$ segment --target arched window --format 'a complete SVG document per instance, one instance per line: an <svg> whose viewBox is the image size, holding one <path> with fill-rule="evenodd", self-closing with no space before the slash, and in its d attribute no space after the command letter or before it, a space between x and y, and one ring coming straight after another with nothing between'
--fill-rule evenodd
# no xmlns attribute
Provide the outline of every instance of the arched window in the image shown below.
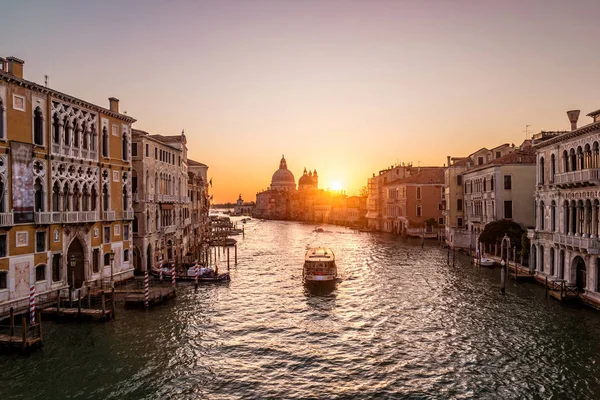
<svg viewBox="0 0 600 400"><path fill-rule="evenodd" d="M150 216L150 212L148 209L146 212L146 224L145 228L146 232L150 232L151 228Z"/></svg>
<svg viewBox="0 0 600 400"><path fill-rule="evenodd" d="M73 146L79 148L80 144L80 130L79 125L77 121L76 120L74 124L73 137Z"/></svg>
<svg viewBox="0 0 600 400"><path fill-rule="evenodd" d="M545 162L544 157L541 157L539 163L539 179L538 183L542 185L545 183L545 175L544 177L545 169Z"/></svg>
<svg viewBox="0 0 600 400"><path fill-rule="evenodd" d="M73 203L73 211L80 211L80 193L78 184L75 184L73 191L73 197L72 195Z"/></svg>
<svg viewBox="0 0 600 400"><path fill-rule="evenodd" d="M138 220L137 216L134 216L133 223L133 234L138 233Z"/></svg>
<svg viewBox="0 0 600 400"><path fill-rule="evenodd" d="M97 149L98 136L94 126L92 124L91 128L90 141L89 145L89 149L92 151L96 151Z"/></svg>
<svg viewBox="0 0 600 400"><path fill-rule="evenodd" d="M63 211L69 211L70 209L69 205L70 206L69 202L70 198L70 193L68 184L65 184L64 188L63 189Z"/></svg>
<svg viewBox="0 0 600 400"><path fill-rule="evenodd" d="M543 272L545 268L544 263L544 248L543 246L539 246L539 270Z"/></svg>
<svg viewBox="0 0 600 400"><path fill-rule="evenodd" d="M66 116L65 116L63 121L64 135L64 145L69 146L70 144L70 131L69 122Z"/></svg>
<svg viewBox="0 0 600 400"><path fill-rule="evenodd" d="M553 200L551 204L551 231L555 232L556 230L556 204L554 200Z"/></svg>
<svg viewBox="0 0 600 400"><path fill-rule="evenodd" d="M554 275L555 253L555 251L553 247L551 247L550 250L550 260L549 271L550 275Z"/></svg>
<svg viewBox="0 0 600 400"><path fill-rule="evenodd" d="M89 150L89 144L90 140L89 135L89 130L85 123L83 123L81 129L82 127L82 133L83 135L82 140L83 138L82 144L82 148L87 150L88 148Z"/></svg>
<svg viewBox="0 0 600 400"><path fill-rule="evenodd" d="M422 209L421 205L417 205L416 214L417 218L418 217L422 216Z"/></svg>
<svg viewBox="0 0 600 400"><path fill-rule="evenodd" d="M128 210L128 196L127 185L123 185L122 191L123 195L123 202L122 207L123 205L123 210L126 211Z"/></svg>
<svg viewBox="0 0 600 400"><path fill-rule="evenodd" d="M583 150L581 146L578 146L577 151L577 170L582 170L585 168L584 163L584 154Z"/></svg>
<svg viewBox="0 0 600 400"><path fill-rule="evenodd" d="M155 230L157 230L157 232L160 228L160 216L158 210L156 210L155 215Z"/></svg>
<svg viewBox="0 0 600 400"><path fill-rule="evenodd" d="M417 187L416 190L416 197L417 199L421 199L421 187Z"/></svg>
<svg viewBox="0 0 600 400"><path fill-rule="evenodd" d="M563 172L565 173L569 171L569 158L567 150L564 150L563 153Z"/></svg>
<svg viewBox="0 0 600 400"><path fill-rule="evenodd" d="M576 171L577 169L577 160L575 152L576 151L572 148L570 151L569 155L570 161L570 171Z"/></svg>
<svg viewBox="0 0 600 400"><path fill-rule="evenodd" d="M592 160L592 153L591 148L589 144L586 144L584 150L584 155L583 168L587 169L590 168L591 168Z"/></svg>
<svg viewBox="0 0 600 400"><path fill-rule="evenodd" d="M599 146L598 142L594 142L593 145L592 152L593 150L592 163L592 168L599 168Z"/></svg>
<svg viewBox="0 0 600 400"><path fill-rule="evenodd" d="M103 188L103 211L109 211L109 204L110 198L108 185L104 183Z"/></svg>
<svg viewBox="0 0 600 400"><path fill-rule="evenodd" d="M34 112L34 121L33 125L34 131L34 144L42 146L44 144L43 139L43 119L42 112L40 108L41 107L36 107L35 111Z"/></svg>
<svg viewBox="0 0 600 400"><path fill-rule="evenodd" d="M5 111L3 103L1 99L0 100L0 138L5 138L4 122L5 118L4 115Z"/></svg>
<svg viewBox="0 0 600 400"><path fill-rule="evenodd" d="M540 202L539 211L539 228L540 230L544 230L545 217L544 212L544 202L542 201Z"/></svg>
<svg viewBox="0 0 600 400"><path fill-rule="evenodd" d="M91 193L91 205L90 209L93 211L96 211L97 209L98 194L95 186L92 186Z"/></svg>
<svg viewBox="0 0 600 400"><path fill-rule="evenodd" d="M52 195L52 211L56 212L60 211L59 200L60 195L60 191L58 183L53 184Z"/></svg>
<svg viewBox="0 0 600 400"><path fill-rule="evenodd" d="M4 180L0 179L0 212L6 212L7 208L6 190L6 186Z"/></svg>
<svg viewBox="0 0 600 400"><path fill-rule="evenodd" d="M87 184L83 186L82 195L82 211L89 211L89 206L90 206L89 202L90 200L90 196Z"/></svg>
<svg viewBox="0 0 600 400"><path fill-rule="evenodd" d="M102 153L103 157L108 157L109 155L109 137L108 132L106 127L103 127L102 134Z"/></svg>
<svg viewBox="0 0 600 400"><path fill-rule="evenodd" d="M128 159L128 142L127 138L126 133L123 133L122 144L122 159L125 161L129 160Z"/></svg>
<svg viewBox="0 0 600 400"><path fill-rule="evenodd" d="M60 144L60 125L59 118L57 113L56 112L53 116L53 120L52 131L53 142L56 144Z"/></svg>
<svg viewBox="0 0 600 400"><path fill-rule="evenodd" d="M551 155L550 168L550 183L554 183L554 179L556 171L556 164L555 155L553 154Z"/></svg>
<svg viewBox="0 0 600 400"><path fill-rule="evenodd" d="M43 188L42 183L40 178L37 178L34 185L34 210L37 212L44 211L44 203Z"/></svg>

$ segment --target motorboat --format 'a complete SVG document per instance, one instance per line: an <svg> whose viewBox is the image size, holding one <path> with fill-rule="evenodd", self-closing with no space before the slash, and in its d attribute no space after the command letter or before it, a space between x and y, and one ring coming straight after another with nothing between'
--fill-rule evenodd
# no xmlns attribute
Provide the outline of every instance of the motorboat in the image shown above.
<svg viewBox="0 0 600 400"><path fill-rule="evenodd" d="M338 276L334 253L331 249L319 247L320 248L312 248L307 251L305 255L305 259L303 269L303 279L306 284L320 284L333 283L337 282Z"/></svg>
<svg viewBox="0 0 600 400"><path fill-rule="evenodd" d="M495 265L495 261L493 259L485 258L487 257L482 257L479 259L475 258L474 263L483 266L488 267L492 267Z"/></svg>
<svg viewBox="0 0 600 400"><path fill-rule="evenodd" d="M317 226L314 230L316 232L324 232L324 229L321 227Z"/></svg>

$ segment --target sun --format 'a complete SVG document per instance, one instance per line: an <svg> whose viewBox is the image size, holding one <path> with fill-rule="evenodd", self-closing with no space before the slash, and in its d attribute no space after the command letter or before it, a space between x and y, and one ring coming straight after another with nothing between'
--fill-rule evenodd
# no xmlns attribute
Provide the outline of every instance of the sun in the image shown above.
<svg viewBox="0 0 600 400"><path fill-rule="evenodd" d="M331 186L333 190L338 191L342 190L343 186L341 182L342 181L337 180L332 182Z"/></svg>

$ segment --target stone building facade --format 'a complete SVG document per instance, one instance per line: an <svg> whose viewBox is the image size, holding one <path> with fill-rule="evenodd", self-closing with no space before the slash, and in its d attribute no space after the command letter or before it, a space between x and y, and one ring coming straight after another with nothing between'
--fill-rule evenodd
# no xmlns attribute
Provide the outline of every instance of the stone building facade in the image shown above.
<svg viewBox="0 0 600 400"><path fill-rule="evenodd" d="M107 279L122 280L132 276L131 254L132 248L131 223L133 216L131 182L131 124L136 120L119 112L119 101L115 98L109 98L109 108L104 108L29 81L23 78L24 61L12 57L0 61L0 306L20 306L29 294L30 286L35 285L36 293L40 294L68 287L85 289Z"/></svg>

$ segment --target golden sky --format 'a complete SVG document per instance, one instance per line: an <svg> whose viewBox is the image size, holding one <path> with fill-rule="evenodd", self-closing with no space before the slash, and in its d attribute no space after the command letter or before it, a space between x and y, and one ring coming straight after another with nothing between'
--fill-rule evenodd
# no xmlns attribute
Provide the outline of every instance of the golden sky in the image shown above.
<svg viewBox="0 0 600 400"><path fill-rule="evenodd" d="M525 137L525 124L532 131L569 129L565 110L582 109L580 124L590 122L584 114L599 108L598 51L600 1L571 1L390 1L113 1L100 2L54 1L4 2L0 19L4 34L0 38L1 55L25 59L25 78L41 83L48 74L51 87L108 108L108 96L120 98L120 108L139 121L134 126L152 133L177 134L186 129L190 157L208 165L216 202L234 201L240 192L246 200L254 200L256 191L266 189L283 153L297 180L305 167L319 171L321 188L340 180L351 194L358 192L371 174L399 161L428 165L444 165L447 155L463 156L481 147L492 147L505 142L519 144Z"/></svg>

